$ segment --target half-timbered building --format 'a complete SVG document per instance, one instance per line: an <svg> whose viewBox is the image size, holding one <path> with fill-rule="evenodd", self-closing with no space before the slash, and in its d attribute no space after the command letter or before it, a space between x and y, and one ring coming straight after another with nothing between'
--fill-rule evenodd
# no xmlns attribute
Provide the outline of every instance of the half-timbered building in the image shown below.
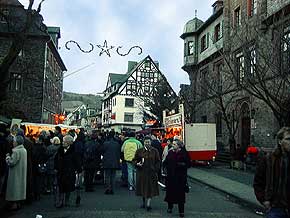
<svg viewBox="0 0 290 218"><path fill-rule="evenodd" d="M158 86L165 83L169 88L168 96L177 96L167 81L166 77L160 72L158 62L154 62L150 56L148 56L138 63L131 61L128 62L128 69L126 74L121 74L111 73L109 74L106 88L104 92L104 96L102 106L102 125L104 129L113 129L118 132L126 130L133 131L137 131L141 129L144 124L144 111L148 110L145 102L154 96L158 91ZM146 112L150 114L150 111Z"/></svg>

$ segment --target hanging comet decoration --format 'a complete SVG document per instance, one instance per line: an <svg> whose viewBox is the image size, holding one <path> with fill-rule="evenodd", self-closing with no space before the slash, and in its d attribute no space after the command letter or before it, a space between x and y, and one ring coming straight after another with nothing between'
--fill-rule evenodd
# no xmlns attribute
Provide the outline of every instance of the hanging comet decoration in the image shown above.
<svg viewBox="0 0 290 218"><path fill-rule="evenodd" d="M128 51L127 53L121 53L120 50L123 47L121 46L108 46L107 40L105 40L103 44L104 45L97 44L99 45L95 45L102 51L100 51L99 56L103 55L105 53L108 57L112 57L111 56L110 50L112 50L116 47L117 47L116 52L119 56L125 56L129 55L132 50L134 49L138 49L140 50L138 54L139 55L141 55L143 51L141 47L136 45L137 46L132 46ZM71 43L75 44L79 49L81 52L86 53L91 53L95 48L95 46L91 43L89 43L91 47L91 49L87 50L82 49L78 42L77 42L73 40L69 40L71 41L67 41L65 44L66 49L69 50L71 49L68 45Z"/></svg>
<svg viewBox="0 0 290 218"><path fill-rule="evenodd" d="M116 50L117 54L121 56L126 56L130 53L132 49L136 48L140 49L140 52L137 54L140 55L142 54L142 48L139 46L134 46L129 49L127 53L123 54L119 52L119 49L123 48L121 47L123 46L119 46Z"/></svg>
<svg viewBox="0 0 290 218"><path fill-rule="evenodd" d="M91 47L91 49L86 51L87 50L83 50L80 46L79 43L73 40L71 40L65 43L65 45L66 49L69 50L71 49L68 47L69 42L70 43L72 43L76 44L80 51L84 53L89 53L93 51L94 49L94 45L90 43L89 43Z"/></svg>

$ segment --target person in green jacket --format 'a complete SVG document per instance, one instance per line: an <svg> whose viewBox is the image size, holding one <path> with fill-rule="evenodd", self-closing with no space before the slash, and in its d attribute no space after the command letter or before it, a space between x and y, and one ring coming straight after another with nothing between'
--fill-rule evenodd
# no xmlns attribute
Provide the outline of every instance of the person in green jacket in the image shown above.
<svg viewBox="0 0 290 218"><path fill-rule="evenodd" d="M133 191L135 187L136 177L135 171L135 167L132 162L133 159L137 150L143 147L142 143L138 140L135 138L135 134L134 132L130 132L129 134L129 138L123 143L121 150L124 154L124 160L125 160L127 164L128 178L128 182L129 190L132 191Z"/></svg>

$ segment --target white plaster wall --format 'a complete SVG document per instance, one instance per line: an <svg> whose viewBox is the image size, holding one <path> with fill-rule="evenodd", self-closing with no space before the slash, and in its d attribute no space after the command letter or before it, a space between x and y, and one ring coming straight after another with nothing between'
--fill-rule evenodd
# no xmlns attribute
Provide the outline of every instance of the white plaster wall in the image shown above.
<svg viewBox="0 0 290 218"><path fill-rule="evenodd" d="M222 15L219 17L204 30L202 31L198 37L198 61L199 63L213 54L221 48L223 47L223 37L216 42L214 44L214 32L215 26L219 23L221 23L222 26L223 17ZM201 37L208 33L209 33L209 44L207 49L202 52L201 51ZM221 25L221 30L222 32L223 28Z"/></svg>
<svg viewBox="0 0 290 218"><path fill-rule="evenodd" d="M143 116L141 112L140 107L142 105L144 105L143 101L138 98L130 96L126 96L118 95L114 97L116 100L116 105L112 106L112 113L115 113L116 115L116 119L114 120L112 120L112 124L116 123L120 123L137 124L142 124L143 122ZM124 114L125 112L130 113L134 113L133 119L133 123L128 122L124 122ZM125 107L125 98L133 98L134 100L134 107Z"/></svg>

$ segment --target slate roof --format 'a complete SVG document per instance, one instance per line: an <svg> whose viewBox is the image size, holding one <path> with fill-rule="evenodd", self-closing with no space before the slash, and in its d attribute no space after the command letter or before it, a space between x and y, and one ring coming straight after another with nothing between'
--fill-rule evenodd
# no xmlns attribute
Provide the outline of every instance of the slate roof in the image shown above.
<svg viewBox="0 0 290 218"><path fill-rule="evenodd" d="M113 85L117 83L123 83L125 80L126 82L127 76L126 74L122 74L110 73L109 76L111 80L111 85Z"/></svg>

